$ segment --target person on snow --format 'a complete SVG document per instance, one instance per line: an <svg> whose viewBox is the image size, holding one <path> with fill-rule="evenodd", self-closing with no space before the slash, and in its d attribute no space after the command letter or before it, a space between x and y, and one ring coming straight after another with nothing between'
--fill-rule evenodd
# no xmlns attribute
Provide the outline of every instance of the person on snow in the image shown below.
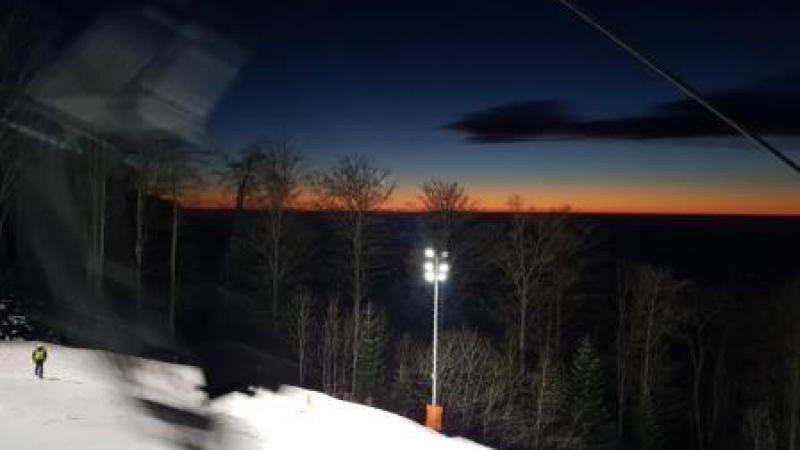
<svg viewBox="0 0 800 450"><path fill-rule="evenodd" d="M38 376L41 380L43 377L43 369L44 363L47 358L47 352L43 345L39 344L33 352L32 357L33 361L35 365L34 372L35 376Z"/></svg>

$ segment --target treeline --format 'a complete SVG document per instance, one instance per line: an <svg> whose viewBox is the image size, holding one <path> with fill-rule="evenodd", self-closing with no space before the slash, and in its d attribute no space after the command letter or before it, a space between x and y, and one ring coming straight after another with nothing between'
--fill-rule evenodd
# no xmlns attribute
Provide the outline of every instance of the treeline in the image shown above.
<svg viewBox="0 0 800 450"><path fill-rule="evenodd" d="M470 313L444 319L439 345L439 397L446 410L445 430L503 448L796 448L799 374L796 316L797 284L764 288L758 296L745 298L737 290L705 287L676 275L673 270L641 262L609 261L598 256L594 228L565 210L543 212L527 208L520 197L509 198L509 214L495 219L480 215L462 183L434 178L419 186L417 234L403 261L385 259L385 251L397 237L385 231L388 218L379 211L394 190L388 171L374 167L364 158L348 156L326 170L309 170L296 150L285 142L265 141L250 147L231 167L229 182L236 187L239 215L228 250L227 271L249 279L230 283L257 296L300 363L305 385L334 395L376 405L420 421L431 391L431 335L407 328L385 312L397 306L386 303L411 301L386 287L388 266L403 266L413 287L405 291L430 303L430 293L421 282L422 249L429 246L449 251L453 274L443 285L442 306L445 311L467 303ZM328 224L311 231L291 202L302 197L323 211ZM418 313L429 331L430 316Z"/></svg>

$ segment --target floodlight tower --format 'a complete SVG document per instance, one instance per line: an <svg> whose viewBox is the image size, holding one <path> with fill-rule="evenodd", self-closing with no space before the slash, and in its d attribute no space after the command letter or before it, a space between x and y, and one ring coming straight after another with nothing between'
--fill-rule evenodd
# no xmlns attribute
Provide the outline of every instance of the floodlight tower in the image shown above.
<svg viewBox="0 0 800 450"><path fill-rule="evenodd" d="M446 281L448 276L450 267L447 261L448 253L445 251L439 252L433 248L425 248L425 261L423 265L425 281L433 284L434 289L433 302L433 321L432 370L432 401L427 410L426 423L429 427L439 431L441 430L442 415L442 409L437 402L437 361L438 339L438 309L439 283Z"/></svg>

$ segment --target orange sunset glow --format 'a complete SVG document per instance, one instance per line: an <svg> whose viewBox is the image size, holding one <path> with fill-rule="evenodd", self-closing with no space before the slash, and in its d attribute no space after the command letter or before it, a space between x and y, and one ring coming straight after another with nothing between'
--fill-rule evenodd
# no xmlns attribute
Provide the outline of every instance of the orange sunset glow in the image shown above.
<svg viewBox="0 0 800 450"><path fill-rule="evenodd" d="M520 195L528 206L536 210L548 210L566 207L577 213L622 214L752 215L779 216L800 216L800 198L788 194L784 195L719 186L702 190L669 186L615 187L599 186L591 187L583 186L535 187L531 188L510 186L479 186L469 191L477 210L489 212L503 212L508 210L507 204L509 196ZM184 201L185 207L192 209L231 209L234 203L232 194L219 191L208 190L188 195ZM418 193L413 187L400 186L382 210L409 212L419 211ZM307 199L299 202L301 209L311 209L311 202Z"/></svg>

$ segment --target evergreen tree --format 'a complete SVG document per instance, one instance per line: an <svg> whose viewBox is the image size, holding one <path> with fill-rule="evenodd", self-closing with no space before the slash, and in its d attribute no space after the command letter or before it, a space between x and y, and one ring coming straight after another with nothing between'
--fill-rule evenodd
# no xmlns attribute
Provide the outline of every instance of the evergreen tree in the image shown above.
<svg viewBox="0 0 800 450"><path fill-rule="evenodd" d="M420 419L421 405L425 404L427 391L420 388L418 368L418 361L423 350L414 343L409 335L405 334L395 346L393 387L391 393L391 399L394 410L405 416L416 420Z"/></svg>
<svg viewBox="0 0 800 450"><path fill-rule="evenodd" d="M569 448L570 433L564 433L562 425L570 404L568 374L562 366L548 359L540 361L539 367L533 374L533 415L532 434L533 448Z"/></svg>
<svg viewBox="0 0 800 450"><path fill-rule="evenodd" d="M582 340L573 359L570 377L570 397L569 408L575 447L582 450L595 449L608 449L615 448L615 428L610 414L605 405L605 377L602 362L597 352L587 337Z"/></svg>
<svg viewBox="0 0 800 450"><path fill-rule="evenodd" d="M361 324L359 334L359 353L358 376L361 386L360 393L368 400L374 400L379 393L379 388L383 385L384 375L384 362L387 328L386 322L382 312L377 310L369 301L361 315Z"/></svg>

